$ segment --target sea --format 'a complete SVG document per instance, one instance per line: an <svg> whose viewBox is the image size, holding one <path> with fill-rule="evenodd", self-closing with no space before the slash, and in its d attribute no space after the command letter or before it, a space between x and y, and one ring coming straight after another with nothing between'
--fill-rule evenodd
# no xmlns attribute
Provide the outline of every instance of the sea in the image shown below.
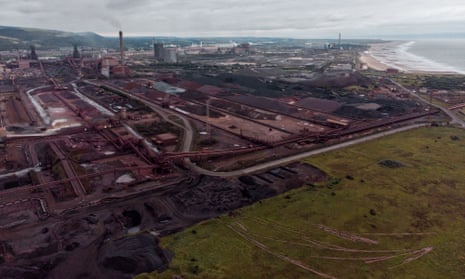
<svg viewBox="0 0 465 279"><path fill-rule="evenodd" d="M368 52L379 61L389 66L403 71L438 72L449 72L465 74L465 39L432 39L428 40L394 41L385 43L372 45Z"/></svg>

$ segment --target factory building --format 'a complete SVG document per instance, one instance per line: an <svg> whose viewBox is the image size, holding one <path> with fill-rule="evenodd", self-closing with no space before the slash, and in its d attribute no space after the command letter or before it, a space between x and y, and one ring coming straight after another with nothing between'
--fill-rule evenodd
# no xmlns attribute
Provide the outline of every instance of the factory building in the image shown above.
<svg viewBox="0 0 465 279"><path fill-rule="evenodd" d="M243 43L238 46L234 47L233 50L234 54L239 55L249 55L250 53L250 48L251 50L250 44L246 43Z"/></svg>
<svg viewBox="0 0 465 279"><path fill-rule="evenodd" d="M163 62L168 63L177 63L177 48L175 47L165 47L163 53Z"/></svg>
<svg viewBox="0 0 465 279"><path fill-rule="evenodd" d="M80 53L77 47L77 45L74 45L73 50L73 58L76 59L80 59L81 57Z"/></svg>
<svg viewBox="0 0 465 279"><path fill-rule="evenodd" d="M36 53L36 49L34 45L32 45L30 46L31 52L29 56L30 59L33 60L38 60L38 55Z"/></svg>
<svg viewBox="0 0 465 279"><path fill-rule="evenodd" d="M130 74L130 70L128 66L124 65L117 65L111 68L111 74L116 77L124 77L129 75Z"/></svg>
<svg viewBox="0 0 465 279"><path fill-rule="evenodd" d="M111 76L122 77L128 76L131 73L129 67L125 63L124 43L123 32L119 30L119 38L120 46L119 48L120 52L119 59L109 56L102 58L101 63L101 74L109 79Z"/></svg>
<svg viewBox="0 0 465 279"><path fill-rule="evenodd" d="M155 43L154 46L154 56L157 61L163 63L177 63L177 47L173 46L169 46L165 47L163 44L159 43Z"/></svg>
<svg viewBox="0 0 465 279"><path fill-rule="evenodd" d="M110 69L115 66L118 65L118 60L112 57L104 57L102 60L101 70L101 74L106 77L109 78L110 78Z"/></svg>
<svg viewBox="0 0 465 279"><path fill-rule="evenodd" d="M171 133L162 133L164 134L159 134L152 137L151 140L156 144L160 146L169 146L176 145L178 142L178 137L175 135Z"/></svg>
<svg viewBox="0 0 465 279"><path fill-rule="evenodd" d="M164 45L160 43L155 43L154 46L154 55L156 60L158 61L162 61L163 57Z"/></svg>
<svg viewBox="0 0 465 279"><path fill-rule="evenodd" d="M29 69L31 66L31 60L19 60L18 63L18 68L21 69Z"/></svg>

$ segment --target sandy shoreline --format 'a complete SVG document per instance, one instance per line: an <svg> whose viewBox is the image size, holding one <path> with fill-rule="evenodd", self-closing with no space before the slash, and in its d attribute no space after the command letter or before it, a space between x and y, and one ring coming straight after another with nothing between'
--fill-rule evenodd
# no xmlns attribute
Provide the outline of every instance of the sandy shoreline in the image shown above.
<svg viewBox="0 0 465 279"><path fill-rule="evenodd" d="M388 65L384 64L375 58L371 55L367 53L361 53L359 59L361 63L366 65L368 68L379 71L385 71L389 68L391 68Z"/></svg>
<svg viewBox="0 0 465 279"><path fill-rule="evenodd" d="M398 65L394 66L386 64L382 62L372 55L371 55L369 51L359 53L359 60L362 64L371 69L378 71L386 71L389 69L394 69L400 72L408 73L413 74L424 74L445 75L463 75L462 73L451 71L433 71L413 69L405 65ZM387 44L393 44L392 43Z"/></svg>

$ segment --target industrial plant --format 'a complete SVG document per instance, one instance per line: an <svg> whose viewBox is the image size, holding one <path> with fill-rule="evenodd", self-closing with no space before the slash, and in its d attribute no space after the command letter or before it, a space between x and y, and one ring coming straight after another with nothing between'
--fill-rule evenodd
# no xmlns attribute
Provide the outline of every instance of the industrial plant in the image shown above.
<svg viewBox="0 0 465 279"><path fill-rule="evenodd" d="M0 260L17 267L8 271L12 278L40 278L44 274L64 274L64 269L84 270L95 278L119 278L147 271L138 262L125 269L118 265L118 257L129 258L133 255L110 251L107 240L142 230L161 236L170 234L200 221L214 217L303 185L325 179L325 172L298 161L309 152L371 136L414 127L446 124L451 120L440 109L418 100L386 73L382 76L366 69L357 58L366 46L341 42L341 35L331 48L323 42L320 46L294 46L248 42L201 42L179 45L159 40L151 43L150 49L134 49L126 45L123 31L118 31L119 47L112 49L92 49L75 44L66 49L50 51L31 46L29 50L1 52L0 68L0 183ZM154 270L165 268L169 261L163 252L156 250L157 259L147 265ZM92 263L72 261L83 254L98 259ZM465 100L457 97L450 106L461 108Z"/></svg>

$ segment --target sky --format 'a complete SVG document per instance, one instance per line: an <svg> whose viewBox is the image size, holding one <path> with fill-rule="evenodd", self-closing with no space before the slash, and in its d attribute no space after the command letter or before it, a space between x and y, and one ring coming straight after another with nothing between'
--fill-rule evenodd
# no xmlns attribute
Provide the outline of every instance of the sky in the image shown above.
<svg viewBox="0 0 465 279"><path fill-rule="evenodd" d="M246 36L269 37L314 38L328 38L337 37L339 32L346 38L382 38L408 34L449 33L464 32L465 20L465 0L283 0L127 0L4 0L0 0L0 25L9 26L31 27L78 32L94 32L104 35L117 35L117 30L122 29L126 35L169 36Z"/></svg>

